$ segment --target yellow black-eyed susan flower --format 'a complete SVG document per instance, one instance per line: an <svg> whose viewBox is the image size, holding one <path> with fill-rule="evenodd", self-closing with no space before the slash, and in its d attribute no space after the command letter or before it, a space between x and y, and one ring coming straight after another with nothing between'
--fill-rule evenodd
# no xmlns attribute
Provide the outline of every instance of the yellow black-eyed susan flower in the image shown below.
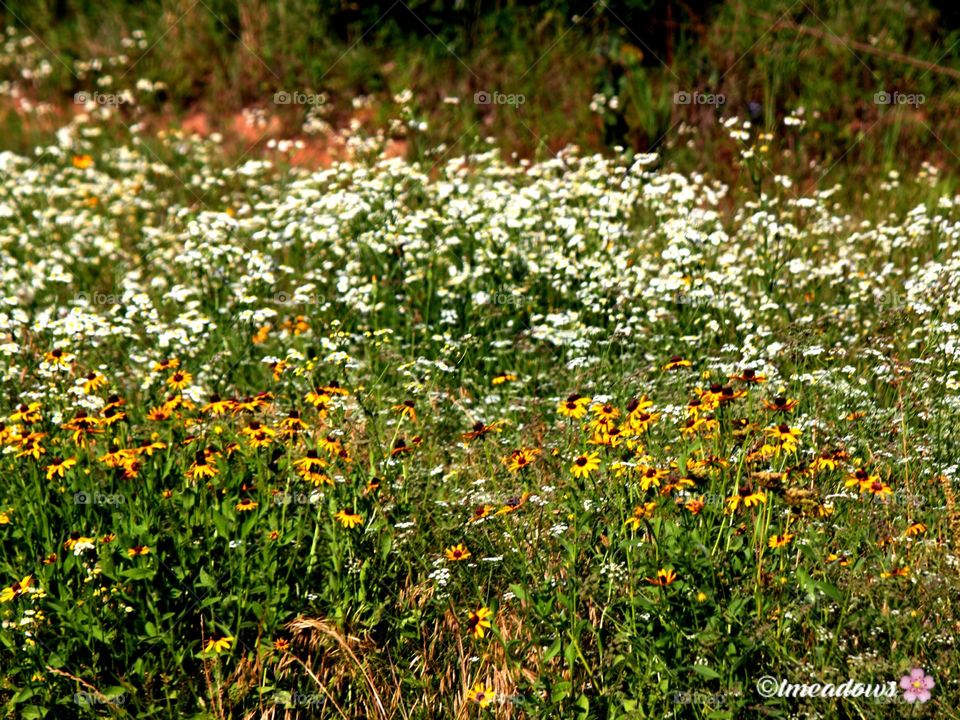
<svg viewBox="0 0 960 720"><path fill-rule="evenodd" d="M738 374L729 376L729 379L736 380L749 384L761 384L766 382L767 378L763 375L750 368L746 368Z"/></svg>
<svg viewBox="0 0 960 720"><path fill-rule="evenodd" d="M341 509L333 517L345 528L352 529L360 525L363 520L361 515Z"/></svg>
<svg viewBox="0 0 960 720"><path fill-rule="evenodd" d="M878 480L872 483L867 487L866 492L876 498L882 500L886 500L893 495L893 491L891 487L885 483Z"/></svg>
<svg viewBox="0 0 960 720"><path fill-rule="evenodd" d="M688 360L679 355L673 355L667 363L661 368L665 371L668 371L685 367L691 367L692 363Z"/></svg>
<svg viewBox="0 0 960 720"><path fill-rule="evenodd" d="M705 502L703 496L696 497L691 497L686 499L683 503L683 508L695 516L700 514L705 507Z"/></svg>
<svg viewBox="0 0 960 720"><path fill-rule="evenodd" d="M46 468L46 476L47 480L51 480L55 477L61 478L65 477L65 472L77 464L76 458L69 458L65 459L61 457L56 457L51 459L50 463Z"/></svg>
<svg viewBox="0 0 960 720"><path fill-rule="evenodd" d="M777 443L786 452L795 452L801 432L799 429L791 427L785 423L768 428L765 432L767 436Z"/></svg>
<svg viewBox="0 0 960 720"><path fill-rule="evenodd" d="M791 543L794 536L793 534L784 532L783 534L775 534L769 538L768 545L771 549L779 549L785 547Z"/></svg>
<svg viewBox="0 0 960 720"><path fill-rule="evenodd" d="M201 413L208 414L214 416L223 416L232 410L233 401L229 399L223 399L217 394L211 395L207 404L201 407Z"/></svg>
<svg viewBox="0 0 960 720"><path fill-rule="evenodd" d="M331 455L337 456L343 449L342 443L336 436L329 434L319 439L318 443L321 449Z"/></svg>
<svg viewBox="0 0 960 720"><path fill-rule="evenodd" d="M904 579L909 577L910 571L909 566L893 566L890 570L881 572L880 577L884 579Z"/></svg>
<svg viewBox="0 0 960 720"><path fill-rule="evenodd" d="M540 450L532 448L521 448L514 451L503 460L509 471L515 473L522 471L531 465L537 458L540 454Z"/></svg>
<svg viewBox="0 0 960 720"><path fill-rule="evenodd" d="M600 465L599 458L599 453L595 453L584 454L579 456L575 459L570 467L571 473L577 478L582 478L587 477L593 472L599 469Z"/></svg>
<svg viewBox="0 0 960 720"><path fill-rule="evenodd" d="M56 348L44 354L44 360L49 364L55 367L69 368L74 357L61 348Z"/></svg>
<svg viewBox="0 0 960 720"><path fill-rule="evenodd" d="M676 581L677 575L671 568L663 569L658 570L656 577L650 577L646 578L647 582L651 584L663 587L667 586Z"/></svg>
<svg viewBox="0 0 960 720"><path fill-rule="evenodd" d="M413 422L417 421L416 407L415 402L411 399L406 399L401 403L393 406L393 410L399 413L401 417L408 418Z"/></svg>
<svg viewBox="0 0 960 720"><path fill-rule="evenodd" d="M634 508L632 515L626 520L624 524L629 526L634 531L638 530L642 525L644 520L651 518L655 513L657 506L657 502L648 502Z"/></svg>
<svg viewBox="0 0 960 720"><path fill-rule="evenodd" d="M664 478L669 475L669 471L659 468L648 466L643 466L638 469L638 476L642 490L645 492L651 487L659 488Z"/></svg>
<svg viewBox="0 0 960 720"><path fill-rule="evenodd" d="M507 499L504 504L496 513L498 515L504 515L514 512L524 505L530 497L531 493L525 492L521 495L512 497Z"/></svg>
<svg viewBox="0 0 960 720"><path fill-rule="evenodd" d="M488 686L483 683L476 683L467 693L466 698L468 702L476 704L481 708L486 708L495 700L495 693L492 687Z"/></svg>
<svg viewBox="0 0 960 720"><path fill-rule="evenodd" d="M9 602L19 597L33 585L33 578L30 574L13 583L9 586L3 588L0 592L0 602Z"/></svg>
<svg viewBox="0 0 960 720"><path fill-rule="evenodd" d="M781 396L776 396L772 401L764 400L763 403L765 408L769 411L773 412L786 413L791 411L797 406L798 401L794 399Z"/></svg>
<svg viewBox="0 0 960 720"><path fill-rule="evenodd" d="M562 416L574 419L580 419L586 415L590 404L592 401L590 397L584 397L575 393L570 395L562 402L558 406L557 411Z"/></svg>
<svg viewBox="0 0 960 720"><path fill-rule="evenodd" d="M484 504L476 507L470 520L470 522L476 522L485 518L493 514L496 509L495 505Z"/></svg>
<svg viewBox="0 0 960 720"><path fill-rule="evenodd" d="M92 395L98 390L108 384L107 378L101 373L94 371L87 373L83 380L83 391L88 395Z"/></svg>
<svg viewBox="0 0 960 720"><path fill-rule="evenodd" d="M878 474L873 474L862 468L857 468L854 472L848 475L845 479L845 487L858 487L861 492L868 492L875 483L880 483L881 479Z"/></svg>
<svg viewBox="0 0 960 720"><path fill-rule="evenodd" d="M444 553L447 560L454 562L466 560L471 557L470 551L462 544L457 544L446 549Z"/></svg>
<svg viewBox="0 0 960 720"><path fill-rule="evenodd" d="M481 606L476 609L469 612L467 623L468 632L476 639L482 639L485 635L487 630L491 629L492 625L490 619L494 614L489 608Z"/></svg>
<svg viewBox="0 0 960 720"><path fill-rule="evenodd" d="M747 508L766 503L766 495L762 491L754 489L748 482L740 486L736 494L726 499L725 501L728 512L736 511L742 505Z"/></svg>
<svg viewBox="0 0 960 720"><path fill-rule="evenodd" d="M219 637L212 637L208 639L204 647L204 652L207 653L220 654L224 652L229 651L235 638L228 636L221 636Z"/></svg>
<svg viewBox="0 0 960 720"><path fill-rule="evenodd" d="M182 390L188 387L191 383L193 379L192 374L184 370L177 370L166 381L171 388L175 390Z"/></svg>
<svg viewBox="0 0 960 720"><path fill-rule="evenodd" d="M461 438L468 441L475 440L482 440L490 433L495 432L499 432L499 423L495 422L488 425L478 421L472 427L470 431L462 434Z"/></svg>
<svg viewBox="0 0 960 720"><path fill-rule="evenodd" d="M41 402L32 402L30 403L21 403L10 417L9 420L14 423L21 423L28 425L36 423L41 421L41 415L40 410L41 406Z"/></svg>
<svg viewBox="0 0 960 720"><path fill-rule="evenodd" d="M169 370L178 368L180 364L179 358L174 357L169 358L154 364L151 370L155 373L163 372Z"/></svg>
<svg viewBox="0 0 960 720"><path fill-rule="evenodd" d="M215 477L219 472L215 466L208 463L207 453L203 450L195 452L194 461L185 473L186 477L192 480L198 480Z"/></svg>

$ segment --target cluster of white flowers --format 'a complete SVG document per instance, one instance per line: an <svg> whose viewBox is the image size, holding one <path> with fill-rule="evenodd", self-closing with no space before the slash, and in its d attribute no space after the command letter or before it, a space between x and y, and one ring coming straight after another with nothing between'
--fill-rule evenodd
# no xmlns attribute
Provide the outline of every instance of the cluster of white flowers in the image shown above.
<svg viewBox="0 0 960 720"><path fill-rule="evenodd" d="M836 187L800 196L783 182L780 195L763 195L725 210L729 188L706 177L655 169L656 156L583 156L571 148L544 162L508 164L492 149L428 168L396 158L353 159L313 172L295 168L282 179L268 161L246 159L238 168L219 167L216 142L168 131L159 136L167 151L181 158L175 170L137 143L97 154L90 136L95 120L78 116L35 158L0 153L0 284L0 355L6 381L20 377L39 346L60 346L96 367L119 369L132 384L149 382L147 369L167 355L210 358L225 333L250 333L269 325L275 333L294 333L284 322L304 315L310 343L326 361L356 367L358 346L389 341L379 333L386 313L395 332L402 324L437 348L408 367L411 391L434 375L454 373L466 353L495 357L518 346L543 349L571 372L594 369L613 347L655 367L666 349L703 357L721 373L750 364L774 381L815 385L846 397L851 411L869 405L866 382L893 382L914 361L942 357L940 367L922 367L933 398L957 406L957 324L960 313L960 197L947 196L875 223L850 217L832 200ZM899 367L892 362L895 348L873 343L874 356L849 350L890 322L902 322ZM220 368L192 367L198 394ZM785 378L777 370L785 359L805 369ZM54 368L41 372L38 389L58 381ZM735 121L731 132L750 133L749 123ZM302 358L303 345L288 349Z"/></svg>

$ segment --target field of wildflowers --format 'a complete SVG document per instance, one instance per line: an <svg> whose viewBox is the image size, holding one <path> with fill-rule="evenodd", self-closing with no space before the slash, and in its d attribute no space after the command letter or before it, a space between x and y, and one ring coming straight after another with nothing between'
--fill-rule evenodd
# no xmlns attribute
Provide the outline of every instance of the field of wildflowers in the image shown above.
<svg viewBox="0 0 960 720"><path fill-rule="evenodd" d="M785 183L725 211L726 186L664 169L655 155L608 158L566 152L551 161L507 165L494 150L444 160L431 177L417 164L378 158L370 142L351 161L279 177L265 161L218 169L211 142L168 134L160 142L180 160L173 171L135 143L98 152L87 146L94 127L78 120L34 158L2 154L3 388L2 527L4 695L19 717L62 717L87 710L140 717L197 711L213 717L283 717L297 711L332 717L459 717L486 712L505 717L657 717L677 711L722 717L824 710L813 700L759 698L752 685L759 676L885 682L917 666L936 674L933 708L948 717L956 697L956 509L957 315L960 310L960 198L947 196L875 222L846 216L825 191L798 198ZM755 135L740 120L730 128L747 154ZM878 718L873 701L850 699L848 712ZM910 182L937 188L934 172ZM901 183L890 178L877 191L892 194Z"/></svg>
<svg viewBox="0 0 960 720"><path fill-rule="evenodd" d="M7 718L233 718L960 718L958 458L960 454L960 199L953 177L929 161L918 172L878 175L850 201L851 188L827 182L806 189L772 167L817 141L817 118L799 108L766 125L730 111L717 121L741 177L736 185L677 167L660 153L585 151L573 146L539 159L512 158L491 138L398 158L384 134L345 133L342 157L317 170L286 163L295 141L228 162L221 136L117 126L118 108L92 101L29 154L0 151L0 645L0 700ZM157 88L140 82L123 102L145 104Z"/></svg>

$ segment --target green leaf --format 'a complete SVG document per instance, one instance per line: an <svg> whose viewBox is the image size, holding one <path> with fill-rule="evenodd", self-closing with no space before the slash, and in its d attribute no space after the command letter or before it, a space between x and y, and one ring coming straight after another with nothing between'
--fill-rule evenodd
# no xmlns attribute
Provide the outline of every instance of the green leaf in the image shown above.
<svg viewBox="0 0 960 720"><path fill-rule="evenodd" d="M33 688L26 687L15 695L14 696L11 701L14 704L18 704L24 702L29 699L33 697L35 693Z"/></svg>
<svg viewBox="0 0 960 720"><path fill-rule="evenodd" d="M509 589L517 598L524 602L529 601L530 596L525 588L518 584L510 584Z"/></svg>
<svg viewBox="0 0 960 720"><path fill-rule="evenodd" d="M732 720L733 715L730 711L722 710L714 710L706 716L711 720Z"/></svg>
<svg viewBox="0 0 960 720"><path fill-rule="evenodd" d="M152 579L156 573L156 569L151 567L136 567L121 571L120 575L131 580L135 580Z"/></svg>
<svg viewBox="0 0 960 720"><path fill-rule="evenodd" d="M714 670L708 666L700 664L694 664L693 667L694 672L709 680L720 679L722 676Z"/></svg>
<svg viewBox="0 0 960 720"><path fill-rule="evenodd" d="M562 646L560 638L557 638L549 648L544 655L543 660L544 664L550 661L560 653Z"/></svg>
<svg viewBox="0 0 960 720"><path fill-rule="evenodd" d="M259 520L259 517L257 513L244 513L246 519L241 523L240 536L243 539L247 538L255 527Z"/></svg>
<svg viewBox="0 0 960 720"><path fill-rule="evenodd" d="M220 514L214 514L212 518L215 527L220 537L228 540L231 536L229 526L226 518Z"/></svg>
<svg viewBox="0 0 960 720"><path fill-rule="evenodd" d="M572 687L571 682L566 681L555 684L551 693L551 701L557 703L562 701L569 696Z"/></svg>
<svg viewBox="0 0 960 720"><path fill-rule="evenodd" d="M810 603L815 603L817 598L816 593L816 586L814 582L810 577L808 573L801 568L797 568L796 575L801 588L807 596L807 598Z"/></svg>
<svg viewBox="0 0 960 720"><path fill-rule="evenodd" d="M832 584L824 581L816 583L816 587L828 597L837 603L842 605L844 602L843 596L837 588Z"/></svg>

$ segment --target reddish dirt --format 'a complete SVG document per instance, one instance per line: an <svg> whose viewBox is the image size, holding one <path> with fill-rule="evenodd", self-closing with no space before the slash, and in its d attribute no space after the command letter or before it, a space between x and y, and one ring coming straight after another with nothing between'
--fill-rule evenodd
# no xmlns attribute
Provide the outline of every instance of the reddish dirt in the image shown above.
<svg viewBox="0 0 960 720"><path fill-rule="evenodd" d="M348 157L343 142L336 134L314 135L297 134L300 129L277 114L268 112L255 114L240 112L219 119L202 109L191 110L180 119L165 113L126 113L121 109L118 121L127 126L138 123L150 132L177 128L187 134L208 137L214 133L221 133L226 156L239 158L262 157L277 159L278 153L266 146L269 139L295 141L303 146L291 149L283 159L292 165L309 169L323 168ZM0 99L0 122L11 113L17 115L18 123L29 132L52 135L58 128L67 124L72 116L82 112L82 108L72 103L53 105L47 104L48 111L41 115L36 112L34 101ZM400 140L388 140L384 153L388 157L404 157L407 153L407 142ZM367 126L373 119L373 112L361 110L345 120L345 125L354 120Z"/></svg>

